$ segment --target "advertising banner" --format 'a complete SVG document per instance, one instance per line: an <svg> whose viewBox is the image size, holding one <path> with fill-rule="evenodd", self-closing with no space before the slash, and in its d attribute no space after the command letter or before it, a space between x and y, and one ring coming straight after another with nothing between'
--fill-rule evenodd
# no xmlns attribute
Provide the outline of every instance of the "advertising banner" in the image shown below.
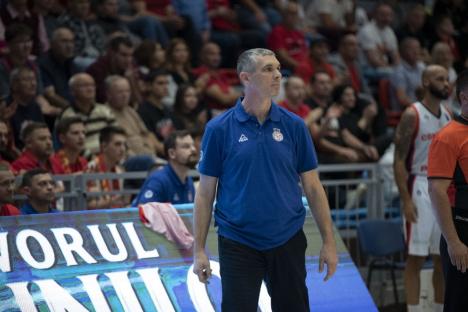
<svg viewBox="0 0 468 312"><path fill-rule="evenodd" d="M213 271L213 277L208 285L201 284L192 272L192 252L182 250L164 237L145 227L141 222L136 208L5 217L0 218L0 311L25 311L30 312L39 311L72 312L97 311L101 312L114 311L139 312L154 311L166 312L179 311L220 311L221 289L217 251L217 237L214 227L210 227L207 245ZM323 283L324 273L318 274L318 253L320 245L320 237L312 219L308 218L304 228L309 243L307 255L307 285L309 289L310 302L312 311L377 311L375 306L357 270L341 242L339 242L340 262L336 275L329 282ZM259 302L259 311L271 311L269 294L263 284ZM192 221L192 209L178 209L190 232Z"/></svg>

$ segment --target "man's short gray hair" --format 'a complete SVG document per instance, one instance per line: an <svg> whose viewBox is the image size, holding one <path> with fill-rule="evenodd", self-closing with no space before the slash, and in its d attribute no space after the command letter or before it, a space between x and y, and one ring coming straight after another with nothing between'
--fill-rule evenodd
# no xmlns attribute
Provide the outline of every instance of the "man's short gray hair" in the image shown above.
<svg viewBox="0 0 468 312"><path fill-rule="evenodd" d="M250 49L245 51L239 56L237 64L237 73L239 74L242 72L254 72L256 68L257 63L256 58L258 56L275 56L274 52L268 49L260 48L253 48L255 49Z"/></svg>
<svg viewBox="0 0 468 312"><path fill-rule="evenodd" d="M124 80L128 82L128 79L122 76L118 75L111 75L107 77L104 82L105 83L105 87L106 91L110 90L110 89L115 82L117 81Z"/></svg>

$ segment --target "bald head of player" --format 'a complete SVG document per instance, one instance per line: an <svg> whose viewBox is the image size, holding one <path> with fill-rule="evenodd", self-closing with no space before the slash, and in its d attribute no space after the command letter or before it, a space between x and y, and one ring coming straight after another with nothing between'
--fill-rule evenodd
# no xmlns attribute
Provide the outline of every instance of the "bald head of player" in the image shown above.
<svg viewBox="0 0 468 312"><path fill-rule="evenodd" d="M426 100L428 97L439 100L444 100L448 98L450 94L449 91L449 86L448 71L443 67L439 65L430 65L425 68L422 74L422 86L425 92L424 97Z"/></svg>

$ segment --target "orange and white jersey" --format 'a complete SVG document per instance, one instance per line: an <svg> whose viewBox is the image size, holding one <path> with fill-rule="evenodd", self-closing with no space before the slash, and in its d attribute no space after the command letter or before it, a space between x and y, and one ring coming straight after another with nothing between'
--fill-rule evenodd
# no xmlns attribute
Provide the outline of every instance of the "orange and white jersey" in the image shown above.
<svg viewBox="0 0 468 312"><path fill-rule="evenodd" d="M427 176L427 164L429 147L433 138L438 131L451 120L451 115L447 109L441 104L440 116L436 116L430 111L420 102L415 102L409 108L416 110L417 120L416 125L409 154L406 162L408 171L412 175L420 175Z"/></svg>

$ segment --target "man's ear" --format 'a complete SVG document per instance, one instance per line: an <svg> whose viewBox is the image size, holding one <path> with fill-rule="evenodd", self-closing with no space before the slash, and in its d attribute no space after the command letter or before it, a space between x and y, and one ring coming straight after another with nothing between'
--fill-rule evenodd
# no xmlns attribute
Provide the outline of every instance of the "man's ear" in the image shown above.
<svg viewBox="0 0 468 312"><path fill-rule="evenodd" d="M241 72L239 75L239 78L242 84L247 84L249 81L250 77L249 73L245 72Z"/></svg>
<svg viewBox="0 0 468 312"><path fill-rule="evenodd" d="M21 193L22 193L27 196L29 196L31 192L31 187L27 186L23 186L21 189Z"/></svg>
<svg viewBox="0 0 468 312"><path fill-rule="evenodd" d="M174 148L169 148L168 151L168 155L165 155L169 158L167 159L174 159L176 155L175 150Z"/></svg>

